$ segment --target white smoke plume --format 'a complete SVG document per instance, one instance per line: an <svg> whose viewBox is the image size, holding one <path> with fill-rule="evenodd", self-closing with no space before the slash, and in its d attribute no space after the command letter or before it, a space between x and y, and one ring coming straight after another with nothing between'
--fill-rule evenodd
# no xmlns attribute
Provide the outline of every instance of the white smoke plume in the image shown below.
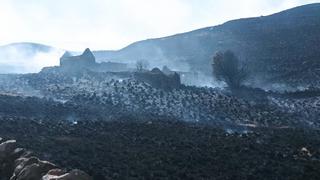
<svg viewBox="0 0 320 180"><path fill-rule="evenodd" d="M36 73L40 71L44 67L50 66L54 66L59 64L59 59L64 52L63 50L47 47L44 48L34 47L28 44L29 45L12 45L4 46L0 47L0 74L13 73Z"/></svg>

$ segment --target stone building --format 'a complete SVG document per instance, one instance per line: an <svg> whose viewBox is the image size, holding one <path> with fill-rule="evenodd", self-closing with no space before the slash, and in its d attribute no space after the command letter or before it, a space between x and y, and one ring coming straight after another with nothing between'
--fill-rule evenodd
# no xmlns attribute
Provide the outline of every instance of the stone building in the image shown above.
<svg viewBox="0 0 320 180"><path fill-rule="evenodd" d="M90 68L95 66L96 64L95 58L93 54L88 47L81 55L77 56L72 56L68 51L64 53L64 54L60 59L60 67L69 69L75 69Z"/></svg>

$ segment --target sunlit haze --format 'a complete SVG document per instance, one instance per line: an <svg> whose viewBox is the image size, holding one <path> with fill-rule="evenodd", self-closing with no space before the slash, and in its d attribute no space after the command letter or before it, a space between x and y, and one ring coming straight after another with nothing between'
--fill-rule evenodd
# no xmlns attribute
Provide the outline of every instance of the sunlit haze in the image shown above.
<svg viewBox="0 0 320 180"><path fill-rule="evenodd" d="M258 16L271 14L286 9L300 5L317 2L320 0L245 0L240 1L230 0L204 0L200 1L196 0L40 0L0 0L0 20L1 26L0 41L0 45L16 42L34 42L51 45L60 48L75 50L81 50L88 46L94 49L119 49L135 41L165 36L209 26L220 24L229 20L246 17Z"/></svg>

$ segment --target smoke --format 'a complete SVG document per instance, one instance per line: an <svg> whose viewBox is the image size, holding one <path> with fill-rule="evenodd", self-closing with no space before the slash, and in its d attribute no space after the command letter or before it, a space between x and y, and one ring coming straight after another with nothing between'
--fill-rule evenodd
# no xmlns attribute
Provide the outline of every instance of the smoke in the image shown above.
<svg viewBox="0 0 320 180"><path fill-rule="evenodd" d="M149 38L166 36L179 32L184 32L203 27L215 25L234 19L255 16L266 15L299 5L315 2L319 2L319 0L244 0L240 1L230 0L204 0L200 2L197 0L128 0L90 0L85 1L73 0L41 0L0 0L0 15L1 31L0 35L1 43L7 43L19 41L35 41L52 44L58 47L69 49L78 50L88 47L96 49L118 49L134 41Z"/></svg>
<svg viewBox="0 0 320 180"><path fill-rule="evenodd" d="M182 57L181 56L168 53L159 46L153 43L151 47L147 47L150 45L139 44L136 51L127 53L129 54L124 53L120 58L113 60L108 61L115 62L119 62L126 63L130 69L135 69L136 62L140 61L144 61L148 63L148 69L150 70L156 68L162 69L164 66L168 67L171 71L176 72L180 74L181 82L186 85L204 87L222 88L226 86L223 82L219 82L214 79L212 74L207 72L203 72L196 68L195 65L192 65L192 61L195 61L190 58ZM192 43L193 49L202 49L202 47L196 43ZM210 66L210 64L207 65Z"/></svg>
<svg viewBox="0 0 320 180"><path fill-rule="evenodd" d="M271 91L283 93L286 92L290 92L303 91L308 89L308 87L304 86L292 86L287 84L281 83L262 83L257 86L258 87L266 91Z"/></svg>
<svg viewBox="0 0 320 180"><path fill-rule="evenodd" d="M10 45L6 46L0 47L0 74L13 73L36 73L40 71L44 67L50 66L54 66L59 64L59 59L64 51L52 48L33 47L35 45Z"/></svg>

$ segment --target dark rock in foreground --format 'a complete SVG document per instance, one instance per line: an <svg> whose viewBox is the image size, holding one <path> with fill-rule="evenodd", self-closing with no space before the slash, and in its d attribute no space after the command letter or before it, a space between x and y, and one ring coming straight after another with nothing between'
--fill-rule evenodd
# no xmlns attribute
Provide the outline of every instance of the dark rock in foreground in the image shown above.
<svg viewBox="0 0 320 180"><path fill-rule="evenodd" d="M15 140L8 140L0 144L0 180L9 180L7 179L14 180L91 180L91 178L85 173L79 170L73 170L69 172L69 173L65 171L60 169L55 165L49 162L40 160L36 157L31 155L32 153L21 148L17 148L17 144ZM0 138L0 141L2 141L2 138Z"/></svg>

